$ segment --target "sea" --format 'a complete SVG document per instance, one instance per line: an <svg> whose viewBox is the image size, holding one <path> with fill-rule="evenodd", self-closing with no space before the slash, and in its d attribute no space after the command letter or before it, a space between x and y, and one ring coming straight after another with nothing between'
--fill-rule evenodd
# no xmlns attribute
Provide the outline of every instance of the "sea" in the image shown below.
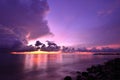
<svg viewBox="0 0 120 80"><path fill-rule="evenodd" d="M86 71L87 68L92 66L93 65L103 64L108 61L115 58L120 58L120 55L94 55L94 53L92 52L87 52L69 53L46 53L40 54L42 53L32 54L26 54L28 53L22 54L17 54L5 53L1 52L0 57L0 80L64 80L65 75L66 76L70 76L74 77L78 74L75 72L79 71L81 72Z"/></svg>

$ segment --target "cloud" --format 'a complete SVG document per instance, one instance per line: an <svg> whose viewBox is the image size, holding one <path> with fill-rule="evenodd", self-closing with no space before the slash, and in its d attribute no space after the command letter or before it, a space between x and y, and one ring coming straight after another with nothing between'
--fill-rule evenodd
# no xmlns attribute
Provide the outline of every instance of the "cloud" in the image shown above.
<svg viewBox="0 0 120 80"><path fill-rule="evenodd" d="M100 16L111 15L113 12L113 10L111 9L107 10L101 10L96 13Z"/></svg>
<svg viewBox="0 0 120 80"><path fill-rule="evenodd" d="M13 47L14 49L20 47L21 45L26 43L28 41L22 40L22 38L17 35L15 34L17 33L15 33L11 30L9 28L5 28L4 26L4 29L2 25L2 29L0 25L0 52L2 49L2 51L7 49L8 50L9 49L10 51Z"/></svg>
<svg viewBox="0 0 120 80"><path fill-rule="evenodd" d="M45 21L45 17L49 10L49 6L48 5L47 0L0 0L0 30L4 32L5 33L0 32L0 41L5 40L5 42L9 42L9 39L12 43L16 43L15 40L19 40L20 42L25 44L27 39L27 38L32 39L33 39L47 35L50 35L51 33L46 20ZM0 44L0 46L2 45L4 44ZM8 43L5 44L8 45ZM8 33L7 31L8 29ZM29 37L28 35L29 33ZM11 38L12 37L14 38Z"/></svg>
<svg viewBox="0 0 120 80"><path fill-rule="evenodd" d="M116 0L112 1L106 3L108 4L104 5L106 7L102 8L100 9L102 10L100 10L96 13L100 16L112 15L120 6L119 7L120 3L120 0Z"/></svg>

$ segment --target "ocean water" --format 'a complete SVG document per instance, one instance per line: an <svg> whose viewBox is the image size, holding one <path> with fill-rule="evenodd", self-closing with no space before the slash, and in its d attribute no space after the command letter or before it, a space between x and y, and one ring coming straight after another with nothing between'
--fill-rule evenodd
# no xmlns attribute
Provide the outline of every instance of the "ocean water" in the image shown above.
<svg viewBox="0 0 120 80"><path fill-rule="evenodd" d="M93 65L102 64L107 61L116 58L120 58L120 56L118 55L93 55L93 53L87 52L82 52L78 53L62 53L48 54L19 54L1 53L0 56L0 80L63 80L64 77L69 75L70 76L76 76L76 71L86 71L86 67L87 68Z"/></svg>

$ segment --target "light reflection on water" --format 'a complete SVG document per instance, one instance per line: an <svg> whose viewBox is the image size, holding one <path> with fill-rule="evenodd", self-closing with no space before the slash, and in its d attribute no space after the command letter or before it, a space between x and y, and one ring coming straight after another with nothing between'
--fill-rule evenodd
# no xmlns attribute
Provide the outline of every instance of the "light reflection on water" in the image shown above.
<svg viewBox="0 0 120 80"><path fill-rule="evenodd" d="M34 54L36 55L32 54L27 54L25 55L24 68L25 70L29 70L36 69L34 70L42 69L46 69L46 67L50 64L55 63L53 64L57 63L61 63L62 59L62 58L61 54Z"/></svg>
<svg viewBox="0 0 120 80"><path fill-rule="evenodd" d="M18 70L17 74L19 74L20 75L16 76L16 73L10 76L9 76L9 80L49 80L63 80L64 77L68 75L76 76L76 71L84 71L89 67L92 65L96 64L100 64L114 58L119 57L120 59L120 56L116 55L93 55L93 53L88 53L83 52L85 53L67 53L51 54L26 54L16 55L18 54L13 55L13 54L8 56L6 60L5 58L4 61L8 61L3 63L5 63L13 65L13 63L18 66L15 66L15 71ZM8 79L4 79L7 77L3 77L1 80L8 80ZM8 75L3 75L6 76ZM0 63L2 63L1 61ZM13 69L12 71L14 71ZM21 76L22 74L22 78Z"/></svg>

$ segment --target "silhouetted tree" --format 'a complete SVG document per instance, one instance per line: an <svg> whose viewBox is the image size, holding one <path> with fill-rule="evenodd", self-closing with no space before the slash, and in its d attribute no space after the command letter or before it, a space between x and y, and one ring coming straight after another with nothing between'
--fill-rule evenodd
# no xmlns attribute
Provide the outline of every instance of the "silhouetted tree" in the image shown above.
<svg viewBox="0 0 120 80"><path fill-rule="evenodd" d="M58 45L53 42L51 41L46 41L49 47L50 46L56 46Z"/></svg>
<svg viewBox="0 0 120 80"><path fill-rule="evenodd" d="M49 51L56 51L60 50L60 46L57 46L57 44L51 41L46 41L48 45L48 47L46 47L46 50Z"/></svg>
<svg viewBox="0 0 120 80"><path fill-rule="evenodd" d="M71 80L73 79L69 76L67 76L63 79L66 80Z"/></svg>
<svg viewBox="0 0 120 80"><path fill-rule="evenodd" d="M81 72L77 71L77 73L76 80L82 80Z"/></svg>
<svg viewBox="0 0 120 80"><path fill-rule="evenodd" d="M38 47L39 46L43 44L40 42L40 41L36 41L35 46Z"/></svg>
<svg viewBox="0 0 120 80"><path fill-rule="evenodd" d="M41 49L42 51L46 51L46 48L45 44L42 44Z"/></svg>

